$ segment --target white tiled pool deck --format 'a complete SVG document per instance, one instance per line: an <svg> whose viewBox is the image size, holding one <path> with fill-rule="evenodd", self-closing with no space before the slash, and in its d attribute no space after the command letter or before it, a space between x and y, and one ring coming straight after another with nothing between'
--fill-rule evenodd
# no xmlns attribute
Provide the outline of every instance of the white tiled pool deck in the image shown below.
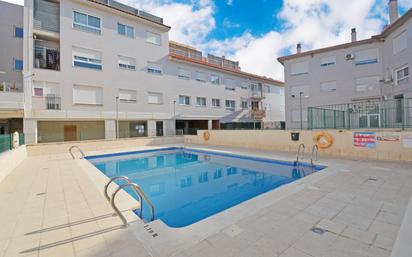
<svg viewBox="0 0 412 257"><path fill-rule="evenodd" d="M103 186L99 187L86 160L71 160L68 155L33 156L28 158L0 183L0 257L23 256L81 256L96 257L149 256L158 257L169 256L180 257L242 256L266 257L270 256L293 257L389 257L403 219L412 191L412 164L320 158L319 163L328 165L328 169L269 192L183 229L170 229L159 220L145 225L128 211L125 212L131 222L129 227L123 228L121 223L102 194ZM263 151L224 148L225 151L292 161L296 156ZM324 229L323 235L312 231L313 227ZM208 149L224 150L217 147L208 147Z"/></svg>

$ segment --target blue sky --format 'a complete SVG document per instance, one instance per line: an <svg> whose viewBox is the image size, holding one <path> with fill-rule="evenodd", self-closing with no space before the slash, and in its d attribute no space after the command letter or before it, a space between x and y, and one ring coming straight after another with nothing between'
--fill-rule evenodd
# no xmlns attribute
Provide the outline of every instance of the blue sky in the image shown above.
<svg viewBox="0 0 412 257"><path fill-rule="evenodd" d="M283 66L276 61L277 57L293 53L297 43L302 43L303 50L307 50L349 42L351 28L356 28L358 32L358 38L363 39L379 33L387 23L387 8L388 0L117 0L163 17L166 24L172 27L168 37L172 40L191 45L207 53L222 55L240 62L242 70L278 79L283 79ZM412 6L412 0L398 0L401 15ZM22 4L24 0L5 0L16 3Z"/></svg>

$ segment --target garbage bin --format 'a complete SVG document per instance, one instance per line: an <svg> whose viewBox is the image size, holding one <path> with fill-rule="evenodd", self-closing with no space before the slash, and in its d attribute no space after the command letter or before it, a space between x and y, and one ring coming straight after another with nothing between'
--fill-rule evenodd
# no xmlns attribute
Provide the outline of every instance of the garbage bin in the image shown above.
<svg viewBox="0 0 412 257"><path fill-rule="evenodd" d="M291 140L294 141L299 141L300 133L298 132L291 132Z"/></svg>

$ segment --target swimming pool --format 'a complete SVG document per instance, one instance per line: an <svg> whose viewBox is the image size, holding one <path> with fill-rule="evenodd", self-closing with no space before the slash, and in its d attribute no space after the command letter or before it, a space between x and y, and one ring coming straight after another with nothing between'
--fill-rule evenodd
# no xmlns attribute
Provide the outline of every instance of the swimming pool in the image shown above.
<svg viewBox="0 0 412 257"><path fill-rule="evenodd" d="M155 219L159 219L171 227L183 227L194 223L282 185L292 182L324 168L323 166L313 166L309 164L303 164L298 168L294 166L293 162L279 161L224 153L172 147L163 149L93 156L86 157L91 163L107 176L111 178L118 176L126 176L135 183L139 184L154 205L155 211ZM143 219L148 220L150 216L149 208L144 203ZM136 197L132 191L128 189L128 193Z"/></svg>

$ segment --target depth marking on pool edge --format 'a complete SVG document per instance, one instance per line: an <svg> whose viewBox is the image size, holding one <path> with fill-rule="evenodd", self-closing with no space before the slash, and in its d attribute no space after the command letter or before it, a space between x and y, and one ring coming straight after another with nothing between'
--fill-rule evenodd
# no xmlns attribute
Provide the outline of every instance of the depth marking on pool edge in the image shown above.
<svg viewBox="0 0 412 257"><path fill-rule="evenodd" d="M147 232L152 235L153 238L159 236L157 232L156 234L155 231L147 224L145 225L144 226L144 227L146 231Z"/></svg>

